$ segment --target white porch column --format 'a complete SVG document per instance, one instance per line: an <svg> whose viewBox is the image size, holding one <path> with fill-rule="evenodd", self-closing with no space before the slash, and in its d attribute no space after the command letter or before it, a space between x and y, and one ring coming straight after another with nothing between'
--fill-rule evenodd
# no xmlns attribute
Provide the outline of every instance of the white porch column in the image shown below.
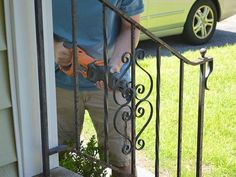
<svg viewBox="0 0 236 177"><path fill-rule="evenodd" d="M13 109L14 115L14 119L17 147L19 166L23 166L19 170L20 176L29 177L38 174L42 172L41 143L40 114L38 77L37 60L36 32L35 27L35 23L34 0L4 0L6 17L7 34L9 51L8 51L10 60L9 67L11 75L11 84L16 88L12 88ZM45 67L46 71L48 114L49 136L49 142L50 148L57 146L57 130L55 84L54 59L52 23L52 17L51 0L43 0L44 35L45 41L45 61L46 59ZM58 167L58 155L53 155L50 159L51 168Z"/></svg>

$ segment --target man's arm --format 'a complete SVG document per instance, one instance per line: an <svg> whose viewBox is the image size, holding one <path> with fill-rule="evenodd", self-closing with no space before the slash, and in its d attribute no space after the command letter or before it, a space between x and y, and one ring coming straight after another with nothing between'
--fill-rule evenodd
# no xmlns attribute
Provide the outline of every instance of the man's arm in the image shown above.
<svg viewBox="0 0 236 177"><path fill-rule="evenodd" d="M111 58L109 61L109 66L111 67L110 72L114 73L115 72L119 72L123 64L121 60L122 56L125 52L130 52L131 50L131 24L125 20L123 19L122 18L121 25L121 29L120 34L119 34L115 43L115 47ZM139 30L135 28L134 36L135 36L134 42L135 46L135 48L138 44L140 32ZM97 81L96 84L97 88L101 89L104 88L104 84L103 81ZM137 22L140 22L140 15L136 15L134 16L130 17Z"/></svg>
<svg viewBox="0 0 236 177"><path fill-rule="evenodd" d="M111 67L111 72L119 72L120 69L123 63L122 63L121 59L122 55L126 52L130 52L131 50L131 24L125 20L123 19L122 18L121 26L121 30L115 43L115 47L109 64L112 68ZM138 44L140 32L139 30L135 28L134 37L135 35L135 42L134 40L135 48ZM137 22L141 21L140 20L140 15L137 15L130 17Z"/></svg>

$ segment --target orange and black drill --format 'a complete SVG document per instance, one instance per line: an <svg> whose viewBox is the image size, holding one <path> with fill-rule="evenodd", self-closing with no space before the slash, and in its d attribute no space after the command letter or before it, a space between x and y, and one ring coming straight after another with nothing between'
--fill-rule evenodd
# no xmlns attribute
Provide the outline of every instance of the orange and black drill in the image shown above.
<svg viewBox="0 0 236 177"><path fill-rule="evenodd" d="M94 83L98 81L104 81L105 79L105 75L106 69L105 71L104 61L100 59L95 59L90 56L83 50L78 46L77 46L78 66L77 65L78 72L82 74L83 77ZM119 75L118 73L114 73L108 72L108 86L109 88L114 90L114 89L118 90L126 97L127 97L131 96L132 92L130 88L129 87L129 83L124 79L120 79L119 81ZM60 70L61 70L69 76L73 76L74 75L72 58L71 60L71 64L70 65L65 67L61 66L60 65ZM63 42L64 47L68 48L72 51L72 44L68 42ZM108 69L110 69L109 66Z"/></svg>

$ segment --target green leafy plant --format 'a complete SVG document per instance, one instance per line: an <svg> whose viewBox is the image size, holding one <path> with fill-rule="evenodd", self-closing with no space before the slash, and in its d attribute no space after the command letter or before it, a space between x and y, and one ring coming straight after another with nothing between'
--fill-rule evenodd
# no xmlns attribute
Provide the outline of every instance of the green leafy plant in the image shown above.
<svg viewBox="0 0 236 177"><path fill-rule="evenodd" d="M102 150L100 147L98 147L96 139L94 135L93 135L85 147L82 140L80 148L80 153L76 153L75 151L71 150L69 150L61 154L60 155L60 166L62 166L85 177L104 177L108 174L107 173L106 169L97 163L96 161L91 160L80 154L86 154L97 159L99 159L97 158L103 159ZM72 146L72 142L67 145Z"/></svg>

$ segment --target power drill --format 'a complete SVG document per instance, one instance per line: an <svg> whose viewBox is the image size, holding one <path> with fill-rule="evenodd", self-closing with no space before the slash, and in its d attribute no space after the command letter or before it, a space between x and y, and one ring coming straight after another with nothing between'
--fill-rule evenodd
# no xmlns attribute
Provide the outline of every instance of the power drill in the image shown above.
<svg viewBox="0 0 236 177"><path fill-rule="evenodd" d="M76 69L78 69L78 72L81 73L83 77L94 83L98 81L104 81L105 79L105 75L106 69L105 71L104 61L101 59L95 59L90 56L83 50L78 46L77 47L78 65ZM130 97L133 93L132 89L129 87L129 83L124 79L119 79L119 73L112 73L110 72L110 68L108 66L108 87L111 89L115 90L119 90L126 99L129 98L130 100ZM60 70L61 70L69 76L73 76L74 75L72 57L71 60L71 65L70 63L67 67L60 66ZM72 44L69 42L64 42L63 44L64 46L72 51Z"/></svg>

